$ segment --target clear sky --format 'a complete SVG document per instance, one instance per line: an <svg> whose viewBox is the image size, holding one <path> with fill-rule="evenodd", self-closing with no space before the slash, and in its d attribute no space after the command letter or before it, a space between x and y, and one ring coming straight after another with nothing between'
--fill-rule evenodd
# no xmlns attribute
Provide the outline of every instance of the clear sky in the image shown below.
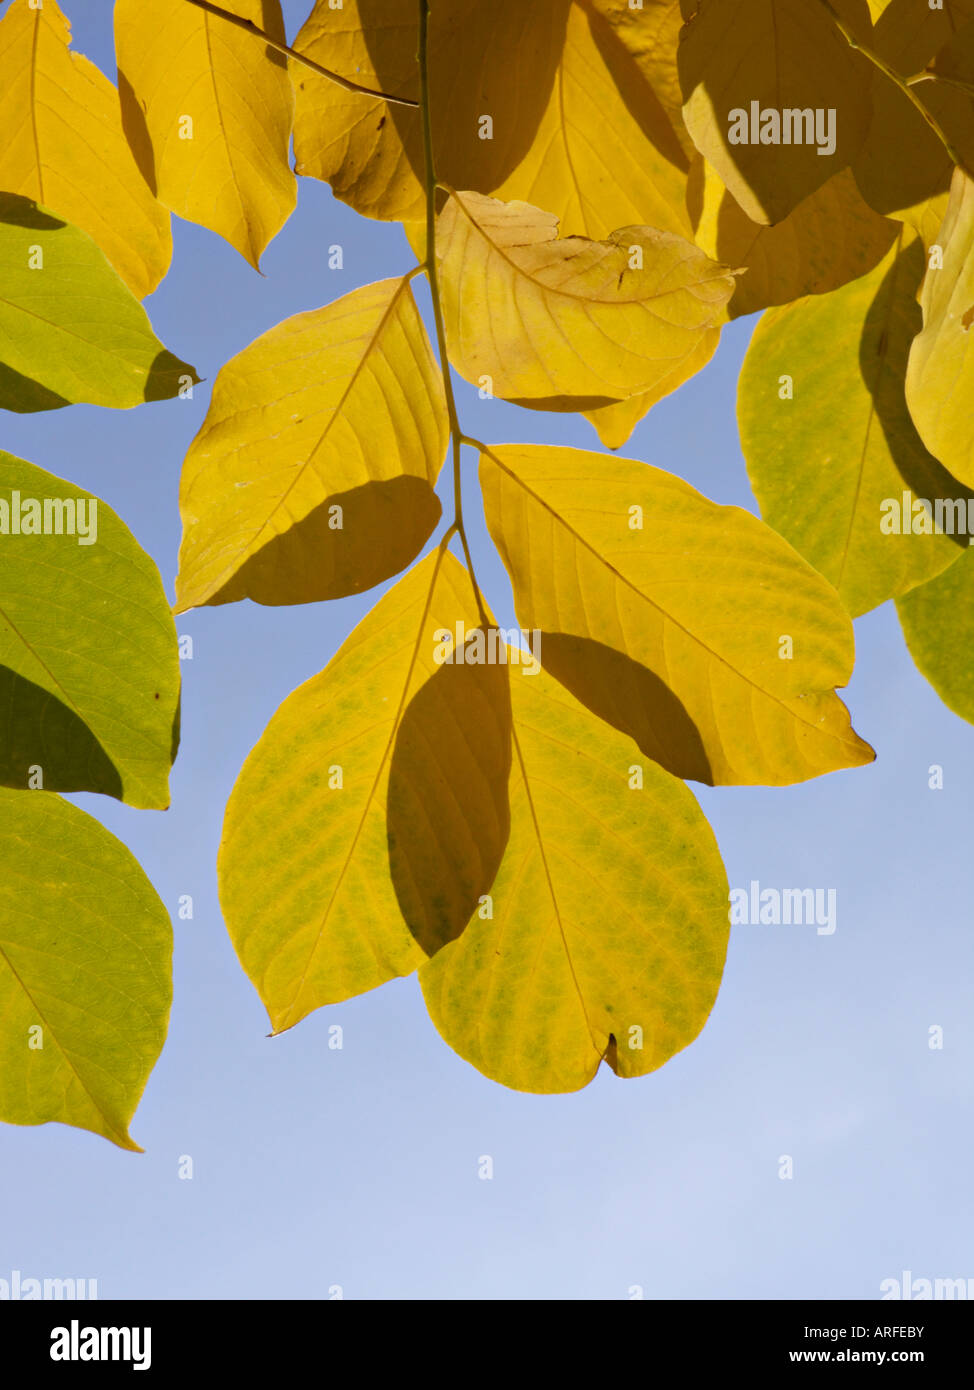
<svg viewBox="0 0 974 1390"><path fill-rule="evenodd" d="M808 926L735 926L717 1007L699 1040L652 1076L624 1083L605 1071L583 1092L551 1098L517 1094L487 1080L445 1046L428 1020L415 977L317 1013L278 1039L269 1039L266 1012L237 962L218 911L215 862L224 805L243 760L281 700L325 663L383 590L329 604L269 610L247 602L182 615L177 627L194 638L194 660L183 663L183 736L169 812L135 811L102 797L73 797L134 849L175 918L179 895L193 894L195 919L175 922L175 999L169 1038L132 1128L141 1157L66 1126L0 1127L0 1276L97 1278L100 1297L311 1298L339 1284L347 1298L626 1298L637 1284L648 1298L878 1298L884 1278L974 1277L970 1183L974 1049L970 818L974 731L947 710L910 662L891 603L857 623L857 669L846 694L857 730L879 751L875 765L786 789L694 788L717 833L731 885L835 889L837 928L829 937ZM217 236L175 220L174 269L146 305L160 338L208 380L193 398L118 412L85 407L4 419L1 446L106 499L157 561L171 598L180 533L177 500L181 460L206 411L210 384L225 360L275 323L414 264L401 228L360 219L314 181L300 181L299 209L265 255L263 279ZM711 366L654 409L621 452L673 471L715 500L755 509L740 452L734 412L736 379L754 319L730 327ZM467 431L491 442L553 442L602 451L595 433L581 417L544 415L489 401L458 381L460 412ZM502 622L514 622L507 579L485 536L470 453L465 497L478 573ZM109 0L62 0L80 47L114 78ZM309 4L284 4L292 38ZM329 244L344 245L344 270L327 269ZM331 1023L344 1027L344 1050L327 1049ZM479 1156L493 1156L494 1179L478 1179ZM928 789L930 765L943 766L943 790ZM193 1180L178 1179L180 1156L194 1158ZM780 1156L792 1156L794 1178L778 1178ZM927 1046L931 1026L943 1027L943 1050Z"/></svg>

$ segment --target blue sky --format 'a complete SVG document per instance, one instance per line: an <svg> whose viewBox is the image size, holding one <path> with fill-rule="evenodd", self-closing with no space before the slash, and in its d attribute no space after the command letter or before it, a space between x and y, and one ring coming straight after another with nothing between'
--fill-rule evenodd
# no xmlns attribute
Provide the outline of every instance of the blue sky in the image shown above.
<svg viewBox="0 0 974 1390"><path fill-rule="evenodd" d="M912 667L891 604L857 622L857 670L845 695L858 730L879 752L874 765L787 789L695 788L720 842L731 885L835 888L838 928L830 937L800 926L735 926L716 1010L699 1039L654 1076L625 1083L604 1072L584 1092L562 1097L521 1096L485 1079L444 1045L428 1020L415 977L319 1013L271 1040L264 1008L238 965L220 916L214 867L224 805L245 756L286 694L322 667L383 590L330 604L267 610L249 602L181 615L178 630L194 636L194 660L183 664L183 739L168 813L139 812L95 796L74 798L133 848L174 916L180 894L193 894L195 919L175 922L175 1000L169 1039L133 1125L141 1157L64 1126L0 1127L0 1275L97 1278L100 1297L311 1298L339 1284L348 1298L627 1298L635 1285L649 1298L876 1298L885 1277L974 1277L968 1156L974 1139L970 809L974 738ZM146 305L160 338L207 379L192 399L115 412L84 407L3 420L2 446L106 499L157 561L171 597L180 533L177 500L181 460L205 413L211 382L225 360L278 321L414 264L401 228L361 220L318 183L300 181L299 209L265 255L263 279L215 235L176 220L174 268ZM734 411L736 379L754 319L729 327L712 364L647 416L622 453L673 471L715 500L756 509L740 453ZM557 442L601 451L595 432L579 417L544 415L489 401L458 380L459 407L466 431L491 442ZM479 575L499 616L513 622L509 585L484 531L472 454L465 456L465 506ZM78 46L114 77L109 4L64 0ZM306 3L285 3L290 36L304 17ZM344 245L344 270L327 269L327 246ZM343 1050L328 1050L330 1024L343 1025ZM944 789L928 789L928 767L943 765ZM180 1156L193 1156L193 1181L178 1179ZM944 1028L943 1050L927 1047L932 1024ZM779 1156L793 1157L794 1178L779 1179ZM494 1160L492 1181L477 1178L483 1154Z"/></svg>

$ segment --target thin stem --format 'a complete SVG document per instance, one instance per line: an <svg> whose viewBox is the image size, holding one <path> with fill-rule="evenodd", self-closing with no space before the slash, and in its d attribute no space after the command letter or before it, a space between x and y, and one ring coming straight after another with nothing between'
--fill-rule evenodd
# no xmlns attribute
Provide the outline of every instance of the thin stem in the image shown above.
<svg viewBox="0 0 974 1390"><path fill-rule="evenodd" d="M874 51L862 43L838 13L830 0L819 0L819 4L827 11L834 25L850 47L858 51L900 89L916 109L944 147L952 162L967 172L959 153L935 117L918 96L908 81Z"/></svg>
<svg viewBox="0 0 974 1390"><path fill-rule="evenodd" d="M945 75L934 71L925 70L906 80L908 86L912 87L923 82L934 81L959 89L969 95L974 95L974 83L966 80Z"/></svg>
<svg viewBox="0 0 974 1390"><path fill-rule="evenodd" d="M259 39L273 49L350 92L417 109L419 103L411 99L392 95L354 82L324 67L305 55L269 35L255 24L207 0L186 0L190 4L207 13L223 19Z"/></svg>
<svg viewBox="0 0 974 1390"><path fill-rule="evenodd" d="M428 36L429 0L419 0L420 8L418 61L419 65L423 135L426 206L426 252L422 267L426 272L430 288L440 363L449 420L453 467L455 515L452 527L460 537L481 619L486 628L489 622L476 576L464 525L462 507L461 450L465 439L459 421L449 363L435 252L436 198L437 184L433 146L428 63Z"/></svg>

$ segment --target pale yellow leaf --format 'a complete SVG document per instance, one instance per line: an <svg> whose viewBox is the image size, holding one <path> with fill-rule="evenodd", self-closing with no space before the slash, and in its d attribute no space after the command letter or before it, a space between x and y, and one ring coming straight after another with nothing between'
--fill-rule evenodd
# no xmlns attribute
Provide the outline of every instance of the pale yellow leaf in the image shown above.
<svg viewBox="0 0 974 1390"><path fill-rule="evenodd" d="M686 234L690 228L683 204L688 162L641 55L633 53L597 6L565 0L493 0L472 5L466 0L439 0L431 9L429 48L432 123L437 174L446 184L538 203L559 218L563 232L602 237L621 226L637 222ZM368 216L409 221L422 216L424 167L419 113L409 108L349 92L307 71L296 72L295 152L297 172L330 181L337 196ZM294 45L325 67L357 82L397 96L418 100L418 8L413 0L350 0L339 10L319 0Z"/></svg>
<svg viewBox="0 0 974 1390"><path fill-rule="evenodd" d="M86 232L98 245L134 294L141 299L154 290L168 270L172 251L169 213L153 196L137 166L124 135L117 90L85 56L69 51L71 28L55 0L46 0L42 7L31 7L26 0L13 0L0 25L0 187L40 203Z"/></svg>
<svg viewBox="0 0 974 1390"><path fill-rule="evenodd" d="M248 758L228 803L219 859L221 905L237 954L267 1008L275 1031L288 1029L321 1005L338 1002L410 972L461 930L494 877L508 833L507 788L510 763L510 714L505 667L438 664L443 632L478 629L480 621L469 574L449 552L439 549L395 585L358 626L328 666L285 700Z"/></svg>
<svg viewBox="0 0 974 1390"><path fill-rule="evenodd" d="M512 666L510 683L513 719L510 838L489 898L490 914L475 913L463 934L421 967L420 978L430 1015L443 1037L459 1054L495 1081L519 1090L544 1093L573 1091L589 1083L603 1061L622 1078L650 1073L694 1040L708 1018L720 983L729 932L727 883L713 834L688 787L638 754L630 739L603 724L546 674L520 675Z"/></svg>
<svg viewBox="0 0 974 1390"><path fill-rule="evenodd" d="M737 508L717 506L674 475L632 460L562 448L506 444L484 450L480 470L488 526L511 577L521 627L541 631L541 663L593 711L634 738L644 752L676 775L712 784L787 784L873 760L872 750L852 731L847 710L833 690L848 683L854 655L852 624L832 586L761 520Z"/></svg>
<svg viewBox="0 0 974 1390"><path fill-rule="evenodd" d="M974 487L974 240L974 182L959 169L954 174L947 214L937 239L943 258L942 268L928 263L920 295L924 327L913 341L906 376L906 397L914 423L927 448L957 480L969 487Z"/></svg>
<svg viewBox="0 0 974 1390"><path fill-rule="evenodd" d="M258 269L261 254L296 206L296 183L287 159L294 102L286 58L235 25L180 0L115 0L115 37L124 128L146 181L162 203L178 215L220 234ZM279 0L223 0L223 7L252 22L282 42L284 29Z"/></svg>
<svg viewBox="0 0 974 1390"><path fill-rule="evenodd" d="M558 239L555 217L523 203L505 203L473 193L451 195L439 215L436 234L441 293L451 360L464 377L477 384L486 375L494 395L552 409L589 409L642 392L672 390L714 352L719 337L718 322L734 284L732 276L681 237L646 226L621 228L603 243L576 237Z"/></svg>
<svg viewBox="0 0 974 1390"><path fill-rule="evenodd" d="M743 212L706 161L699 160L691 172L688 199L694 215L696 244L709 256L740 271L726 314L731 319L775 305L790 303L806 295L827 293L867 273L885 254L900 230L899 224L874 212L859 194L852 173L845 168L802 201L786 218L770 227L753 221Z"/></svg>
<svg viewBox="0 0 974 1390"><path fill-rule="evenodd" d="M442 380L406 277L363 286L324 308L299 314L269 330L224 366L217 377L208 414L186 457L179 497L184 530L176 588L178 609L250 598L265 604L299 603L359 592L398 572L420 551L441 514L433 489L444 457L449 429Z"/></svg>

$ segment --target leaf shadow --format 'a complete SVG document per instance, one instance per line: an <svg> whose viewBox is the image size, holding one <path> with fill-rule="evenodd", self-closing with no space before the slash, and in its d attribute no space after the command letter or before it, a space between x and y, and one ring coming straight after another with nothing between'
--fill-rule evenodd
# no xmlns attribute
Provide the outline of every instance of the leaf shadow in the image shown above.
<svg viewBox="0 0 974 1390"><path fill-rule="evenodd" d="M137 165L153 196L158 197L158 187L153 146L142 106L125 72L118 69L118 87L123 131Z"/></svg>
<svg viewBox="0 0 974 1390"><path fill-rule="evenodd" d="M271 539L207 602L213 606L248 598L263 605L276 606L321 601L363 592L398 573L414 559L429 538L442 513L440 502L427 480L413 475L400 475L386 480L376 480L331 496L285 532ZM330 524L340 517L341 530Z"/></svg>
<svg viewBox="0 0 974 1390"><path fill-rule="evenodd" d="M149 402L174 399L178 395L182 386L200 384L201 380L194 369L166 349L162 349L157 354L149 370L143 394L145 402Z"/></svg>
<svg viewBox="0 0 974 1390"><path fill-rule="evenodd" d="M29 768L38 766L42 769L44 790L59 792L93 792L123 799L123 786L121 776L100 742L80 717L53 694L5 666L0 666L0 783L14 789L28 789Z"/></svg>
<svg viewBox="0 0 974 1390"><path fill-rule="evenodd" d="M608 19L594 10L586 7L585 12L592 39L624 100L628 110L646 138L667 161L683 171L689 170L690 161L682 147L671 122L654 90L644 75L638 63Z"/></svg>
<svg viewBox="0 0 974 1390"><path fill-rule="evenodd" d="M683 779L714 785L713 774L699 730L679 698L656 673L617 650L595 640L570 634L542 632L540 639L540 664L596 715L632 738L642 752L665 769Z"/></svg>
<svg viewBox="0 0 974 1390"><path fill-rule="evenodd" d="M24 196L7 192L0 192L0 222L29 229L53 231L65 228L68 224L63 220L43 209L33 200Z"/></svg>
<svg viewBox="0 0 974 1390"><path fill-rule="evenodd" d="M495 879L510 833L509 784L512 750L512 721L508 666L501 664L455 664L445 664L418 690L405 711L398 730L390 766L387 800L387 837L390 873L403 918L421 949L430 957L464 931Z"/></svg>
<svg viewBox="0 0 974 1390"><path fill-rule="evenodd" d="M457 28L470 22L462 4L456 3L431 6L429 37L429 64L437 178L456 188L491 193L520 163L530 149L551 96L570 6L566 5L552 15L556 32L548 34L548 41L528 47L523 30L532 6L503 6L494 11L491 47L506 46L518 61L525 79L517 84L517 120L498 119L491 140L481 140L476 120L481 113L499 115L504 105L504 93L487 89L479 80L480 74L464 74L464 113L459 121L443 110L446 94L457 100L457 74L451 58L455 50ZM389 0L359 0L358 9L365 41L379 90L416 99L419 95L415 64L409 70L409 81L402 70L394 71L390 65L391 45L384 51L378 37L389 24ZM377 131L389 115L394 123L414 175L422 186L426 178L420 114L414 109L390 103L383 116L376 105ZM475 94L483 99L476 116L472 116ZM477 84L474 92L467 95L467 78ZM437 117L440 131L447 132L442 140L438 136Z"/></svg>
<svg viewBox="0 0 974 1390"><path fill-rule="evenodd" d="M0 362L0 408L19 414L35 413L59 409L72 403L33 379L22 374L4 363Z"/></svg>
<svg viewBox="0 0 974 1390"><path fill-rule="evenodd" d="M923 242L917 239L904 249L892 264L875 296L864 321L859 350L860 373L869 392L893 462L904 484L918 499L962 499L974 505L974 495L952 476L924 446L910 418L903 389L898 386L893 394L881 388L890 371L898 383L905 379L910 344L922 327L922 309L914 297L925 272L926 254ZM889 371L877 374L876 363L884 335L890 336L890 314L893 303L905 305L909 321L905 332L896 335L900 347L895 359L886 359ZM963 551L968 550L969 540L966 529L962 532L943 532ZM909 293L897 296L897 284L906 277Z"/></svg>

